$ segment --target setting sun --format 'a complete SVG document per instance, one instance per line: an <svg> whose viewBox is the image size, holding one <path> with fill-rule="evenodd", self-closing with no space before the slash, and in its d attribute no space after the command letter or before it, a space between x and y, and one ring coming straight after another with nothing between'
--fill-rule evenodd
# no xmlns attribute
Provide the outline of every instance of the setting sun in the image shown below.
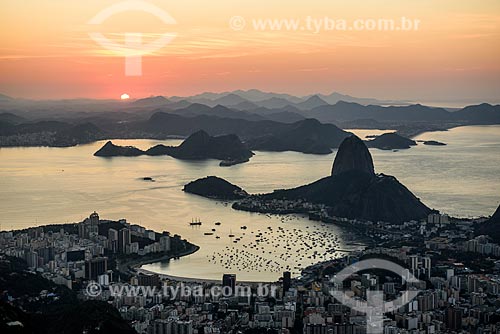
<svg viewBox="0 0 500 334"><path fill-rule="evenodd" d="M131 97L127 94L125 93L123 94L122 94L120 98L122 99L120 100L126 100L130 98Z"/></svg>

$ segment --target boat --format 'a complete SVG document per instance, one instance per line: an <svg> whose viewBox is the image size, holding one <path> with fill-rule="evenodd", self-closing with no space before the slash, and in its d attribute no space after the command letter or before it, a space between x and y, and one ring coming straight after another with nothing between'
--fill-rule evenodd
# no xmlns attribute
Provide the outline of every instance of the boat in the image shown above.
<svg viewBox="0 0 500 334"><path fill-rule="evenodd" d="M192 226L197 226L202 225L202 223L199 219L193 220L192 218L192 220L189 224Z"/></svg>

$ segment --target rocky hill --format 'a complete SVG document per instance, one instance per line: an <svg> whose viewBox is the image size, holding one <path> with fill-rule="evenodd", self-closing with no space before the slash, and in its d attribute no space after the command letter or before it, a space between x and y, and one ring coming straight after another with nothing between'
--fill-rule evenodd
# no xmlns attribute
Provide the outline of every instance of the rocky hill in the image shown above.
<svg viewBox="0 0 500 334"><path fill-rule="evenodd" d="M110 140L100 149L94 153L94 156L104 157L125 156L139 156L144 154L145 152L135 147L131 146L120 146L113 144Z"/></svg>
<svg viewBox="0 0 500 334"><path fill-rule="evenodd" d="M292 124L285 129L274 134L252 139L248 141L249 147L254 150L269 151L293 151L311 154L331 154L331 148L337 148L344 139L351 134L344 131L332 124L323 124L314 119L306 119Z"/></svg>
<svg viewBox="0 0 500 334"><path fill-rule="evenodd" d="M371 176L375 176L374 165L371 155L362 140L353 135L344 140L340 146L338 151L335 157L331 175L336 176L348 171L355 170L366 173Z"/></svg>
<svg viewBox="0 0 500 334"><path fill-rule="evenodd" d="M368 149L362 140L354 135L345 139L339 149L332 170L332 175L307 185L292 189L276 191L262 196L266 199L304 199L309 202L323 204L330 206L329 213L334 216L373 221L383 221L397 223L413 220L425 219L431 210L394 177L382 174L375 174L373 165L373 161Z"/></svg>
<svg viewBox="0 0 500 334"><path fill-rule="evenodd" d="M206 131L201 130L194 133L185 140L182 144L177 147L171 147L162 145L158 145L147 150L145 154L152 155L162 155L166 154L179 159L196 160L204 159L233 160L248 160L253 154L240 140L237 136L232 134L212 137Z"/></svg>
<svg viewBox="0 0 500 334"><path fill-rule="evenodd" d="M276 203L276 200L285 200L325 205L331 217L332 216L371 221L382 221L394 223L400 223L413 220L422 220L432 211L394 177L382 174L375 174L372 158L364 142L356 136L352 135L343 141L336 155L331 175L310 184L291 189L277 190L272 193L251 196L249 201L236 202L233 208L250 211L265 212L268 203ZM202 179L189 184L200 186L201 190L197 191L197 194L208 197L214 197L218 192L212 193L212 187L217 189L227 187L228 182L222 179L212 180ZM269 212L282 211L274 206ZM232 188L228 189L241 189L229 183ZM245 204L252 201L252 208ZM288 209L288 213L294 209ZM299 212L304 213L302 208Z"/></svg>
<svg viewBox="0 0 500 334"><path fill-rule="evenodd" d="M148 155L153 156L168 155L178 159L194 160L213 159L223 160L226 165L245 162L249 160L253 154L240 140L237 135L210 136L205 131L201 130L194 133L190 136L180 145L176 147L172 146L157 145L145 151L139 149L131 146L118 146L109 141L93 155L102 157L125 156L133 156Z"/></svg>
<svg viewBox="0 0 500 334"><path fill-rule="evenodd" d="M366 142L366 146L384 150L401 149L408 149L412 146L416 146L417 144L415 141L402 136L396 133L386 133L379 136L372 140Z"/></svg>
<svg viewBox="0 0 500 334"><path fill-rule="evenodd" d="M232 200L239 199L249 196L246 192L236 185L232 184L225 180L214 176L209 176L189 183L184 186L183 191L190 193L195 194L206 197L215 199Z"/></svg>

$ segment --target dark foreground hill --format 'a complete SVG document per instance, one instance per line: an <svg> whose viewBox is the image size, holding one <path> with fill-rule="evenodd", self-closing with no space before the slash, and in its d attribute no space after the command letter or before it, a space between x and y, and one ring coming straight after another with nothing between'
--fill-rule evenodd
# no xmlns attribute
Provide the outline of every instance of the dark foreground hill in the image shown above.
<svg viewBox="0 0 500 334"><path fill-rule="evenodd" d="M500 204L499 206L495 212L490 218L490 219L483 223L478 226L476 230L476 234L479 235L486 235L490 237L495 243L500 244Z"/></svg>
<svg viewBox="0 0 500 334"><path fill-rule="evenodd" d="M93 300L84 301L78 300L75 292L61 285L57 285L39 275L26 271L26 264L20 259L8 257L4 257L1 262L0 269L0 291L13 298L12 302L0 301L0 333L49 333L53 334L94 333L118 333L131 334L136 332L126 321L122 319L117 309L106 302Z"/></svg>

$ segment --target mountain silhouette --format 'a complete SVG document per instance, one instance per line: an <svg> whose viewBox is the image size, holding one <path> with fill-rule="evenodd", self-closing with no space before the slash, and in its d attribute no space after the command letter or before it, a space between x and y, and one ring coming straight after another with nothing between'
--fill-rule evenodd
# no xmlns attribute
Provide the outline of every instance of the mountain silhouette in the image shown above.
<svg viewBox="0 0 500 334"><path fill-rule="evenodd" d="M373 161L368 149L361 139L354 135L353 135L343 140L335 157L331 175L336 176L348 171L354 170L366 173L371 176L375 175Z"/></svg>
<svg viewBox="0 0 500 334"><path fill-rule="evenodd" d="M415 141L402 136L395 133L386 133L379 136L372 140L366 142L366 146L384 150L401 149L408 149L412 146L418 145Z"/></svg>
<svg viewBox="0 0 500 334"><path fill-rule="evenodd" d="M375 174L372 158L364 142L356 136L352 135L344 140L340 146L332 170L332 175L307 185L287 190L279 190L260 197L265 200L281 199L294 200L305 200L312 203L323 204L329 207L328 212L332 216L371 221L382 221L396 223L424 219L432 211L394 177L382 174Z"/></svg>

